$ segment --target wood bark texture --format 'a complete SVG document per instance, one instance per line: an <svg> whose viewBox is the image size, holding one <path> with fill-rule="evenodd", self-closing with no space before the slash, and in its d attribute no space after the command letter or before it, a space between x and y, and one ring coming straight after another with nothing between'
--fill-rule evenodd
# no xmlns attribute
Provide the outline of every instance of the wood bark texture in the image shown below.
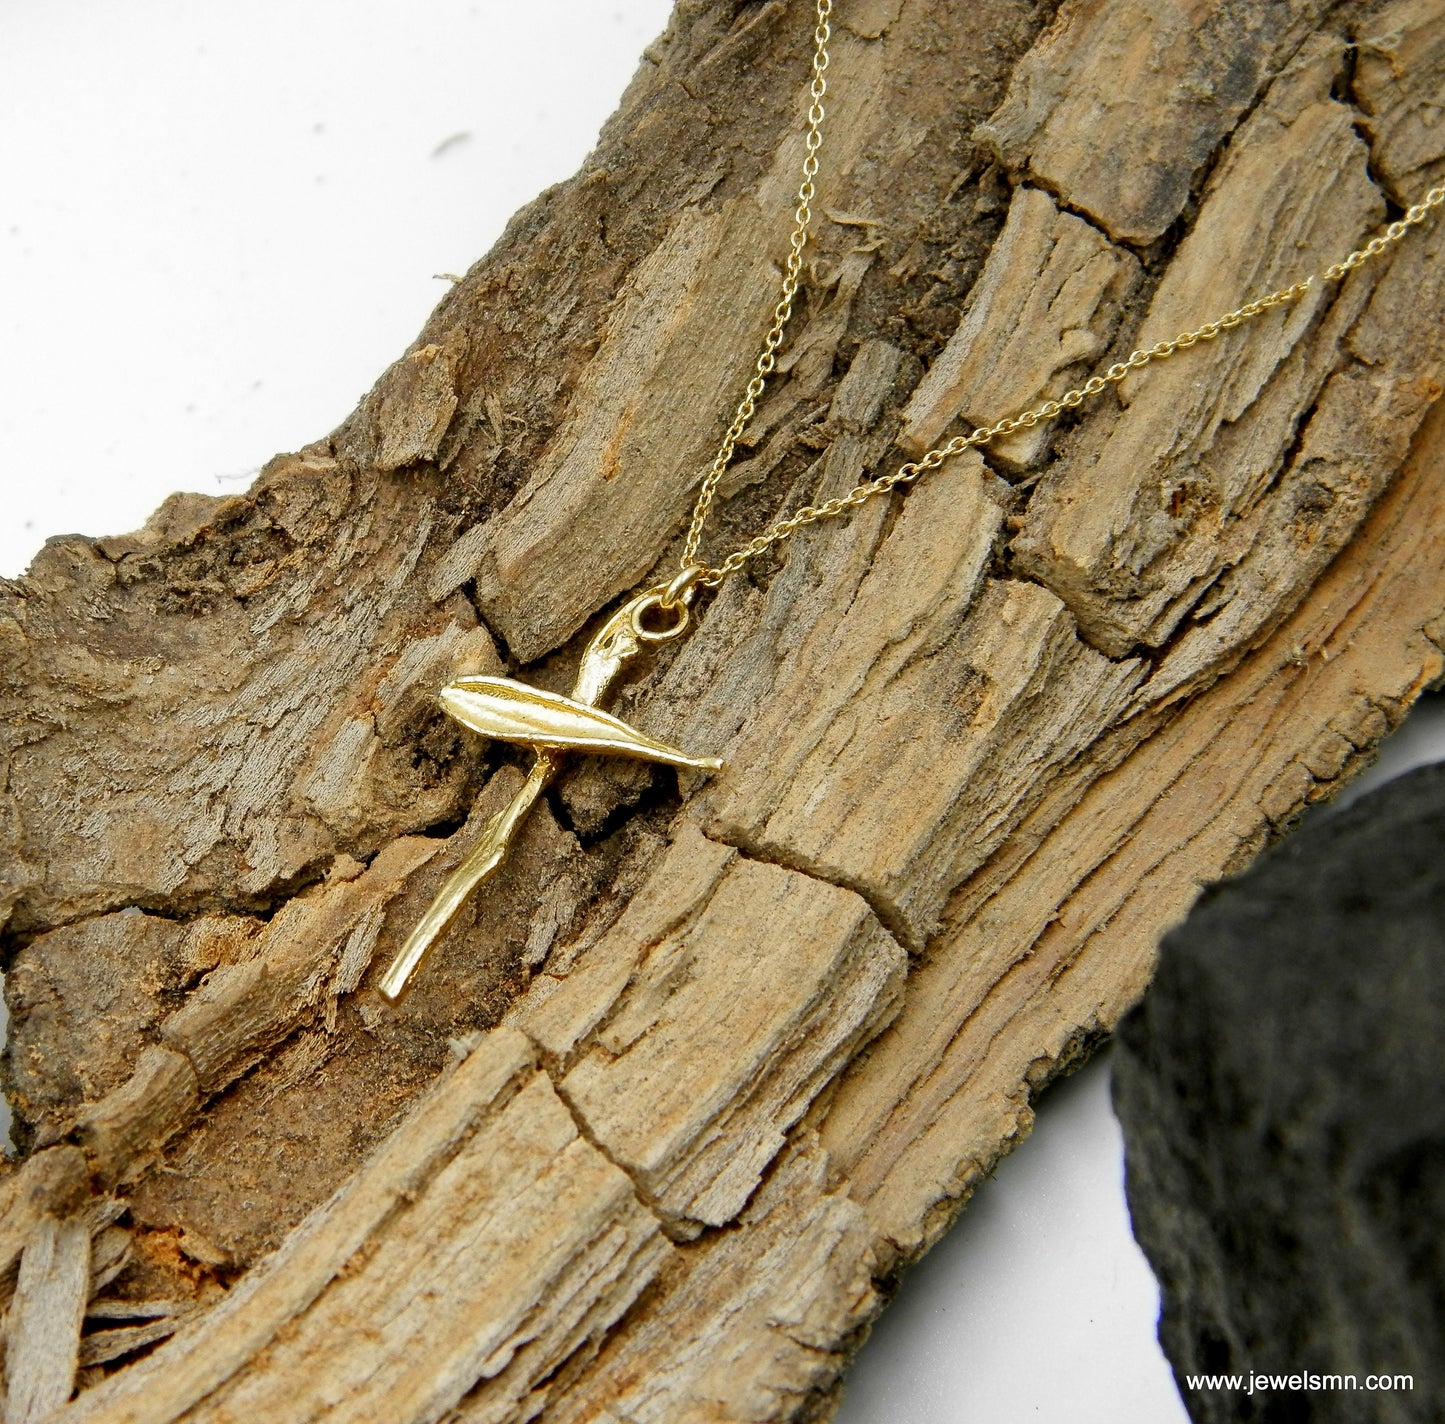
<svg viewBox="0 0 1445 1424"><path fill-rule="evenodd" d="M699 604L700 626L630 679L612 709L655 736L728 761L716 776L579 757L546 796L504 872L460 918L399 1008L369 987L443 878L521 781L527 757L448 724L433 695L454 674L505 671L565 691L588 633L628 589L671 571L687 509L768 324L799 165L811 0L683 0L581 172L522 211L340 430L272 463L242 497L175 496L134 536L56 539L0 598L3 903L13 1033L5 1061L23 1152L0 1183L8 1421L467 1421L775 1421L828 1417L847 1361L902 1270L944 1232L977 1181L1029 1128L1032 1095L1095 1045L1144 989L1160 932L1358 764L1445 666L1445 222L1335 285L1143 373L1071 416L801 535ZM715 556L797 503L836 493L959 429L1060 392L1099 365L1326 265L1445 174L1445 14L1436 0L1070 0L838 0L817 224L792 335L708 535Z"/></svg>

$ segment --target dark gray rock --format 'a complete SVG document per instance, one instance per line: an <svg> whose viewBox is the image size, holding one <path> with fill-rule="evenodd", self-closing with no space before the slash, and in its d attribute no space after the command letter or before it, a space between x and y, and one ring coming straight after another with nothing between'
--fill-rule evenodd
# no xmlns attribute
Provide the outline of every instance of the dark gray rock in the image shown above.
<svg viewBox="0 0 1445 1424"><path fill-rule="evenodd" d="M1159 1335L1194 1421L1439 1421L1445 1418L1445 824L1445 766L1431 766L1389 783L1332 817L1309 822L1242 875L1205 893L1185 924L1166 938L1154 985L1120 1030L1113 1091L1126 1139L1128 1197L1136 1233L1164 1292ZM1357 1389L1190 1389L1188 1375L1355 1375ZM1413 1388L1366 1392L1366 1376L1413 1375Z"/></svg>

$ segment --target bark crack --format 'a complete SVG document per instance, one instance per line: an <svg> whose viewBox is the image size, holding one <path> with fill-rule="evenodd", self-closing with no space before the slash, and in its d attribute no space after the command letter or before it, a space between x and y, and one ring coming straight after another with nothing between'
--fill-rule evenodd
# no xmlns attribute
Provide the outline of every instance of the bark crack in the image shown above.
<svg viewBox="0 0 1445 1424"><path fill-rule="evenodd" d="M713 843L734 849L749 859L797 873L819 882L854 893L862 899L885 930L908 954L910 961L915 961L923 952L926 941L909 923L902 910L874 887L861 880L838 871L829 871L798 856L790 855L774 844L745 834L735 829L725 832L716 828L700 827L704 836Z"/></svg>
<svg viewBox="0 0 1445 1424"><path fill-rule="evenodd" d="M522 1028L536 1050L538 1065L547 1076L555 1094L571 1116L579 1136L628 1179L638 1201L656 1221L661 1231L673 1240L691 1239L677 1232L677 1228L659 1207L655 1195L650 1192L637 1171L619 1158L596 1132L565 1086L566 1072L544 1046Z"/></svg>

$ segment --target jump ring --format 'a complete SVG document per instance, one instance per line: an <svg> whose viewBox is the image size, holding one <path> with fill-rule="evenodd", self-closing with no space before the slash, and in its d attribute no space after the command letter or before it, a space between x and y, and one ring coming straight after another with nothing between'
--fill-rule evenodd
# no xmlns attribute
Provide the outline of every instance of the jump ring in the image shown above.
<svg viewBox="0 0 1445 1424"><path fill-rule="evenodd" d="M633 631L639 639L649 642L660 642L670 640L684 632L690 621L690 612L686 602L678 601L669 607L665 600L665 593L660 590L654 590L637 601L632 610L631 619ZM643 624L644 615L654 607L673 612L677 616L671 626L658 630L650 629Z"/></svg>

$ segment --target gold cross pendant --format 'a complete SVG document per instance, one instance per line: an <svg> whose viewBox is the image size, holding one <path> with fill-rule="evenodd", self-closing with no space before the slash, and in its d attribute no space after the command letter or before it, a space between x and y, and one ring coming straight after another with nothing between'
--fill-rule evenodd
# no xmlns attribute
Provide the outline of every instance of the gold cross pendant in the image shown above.
<svg viewBox="0 0 1445 1424"><path fill-rule="evenodd" d="M716 758L694 756L653 738L597 708L625 661L636 655L646 643L666 641L681 634L687 626L696 570L690 569L670 585L650 590L627 602L605 624L585 650L571 697L551 693L505 677L473 676L459 678L442 689L438 698L444 710L459 723L484 735L530 747L535 754L530 773L510 803L487 824L478 843L451 874L380 980L378 989L388 1000L397 1001L425 956L473 890L500 866L526 815L553 778L567 751L617 754L691 769L720 770L724 763ZM644 619L656 608L672 615L673 623L660 630L649 629Z"/></svg>

